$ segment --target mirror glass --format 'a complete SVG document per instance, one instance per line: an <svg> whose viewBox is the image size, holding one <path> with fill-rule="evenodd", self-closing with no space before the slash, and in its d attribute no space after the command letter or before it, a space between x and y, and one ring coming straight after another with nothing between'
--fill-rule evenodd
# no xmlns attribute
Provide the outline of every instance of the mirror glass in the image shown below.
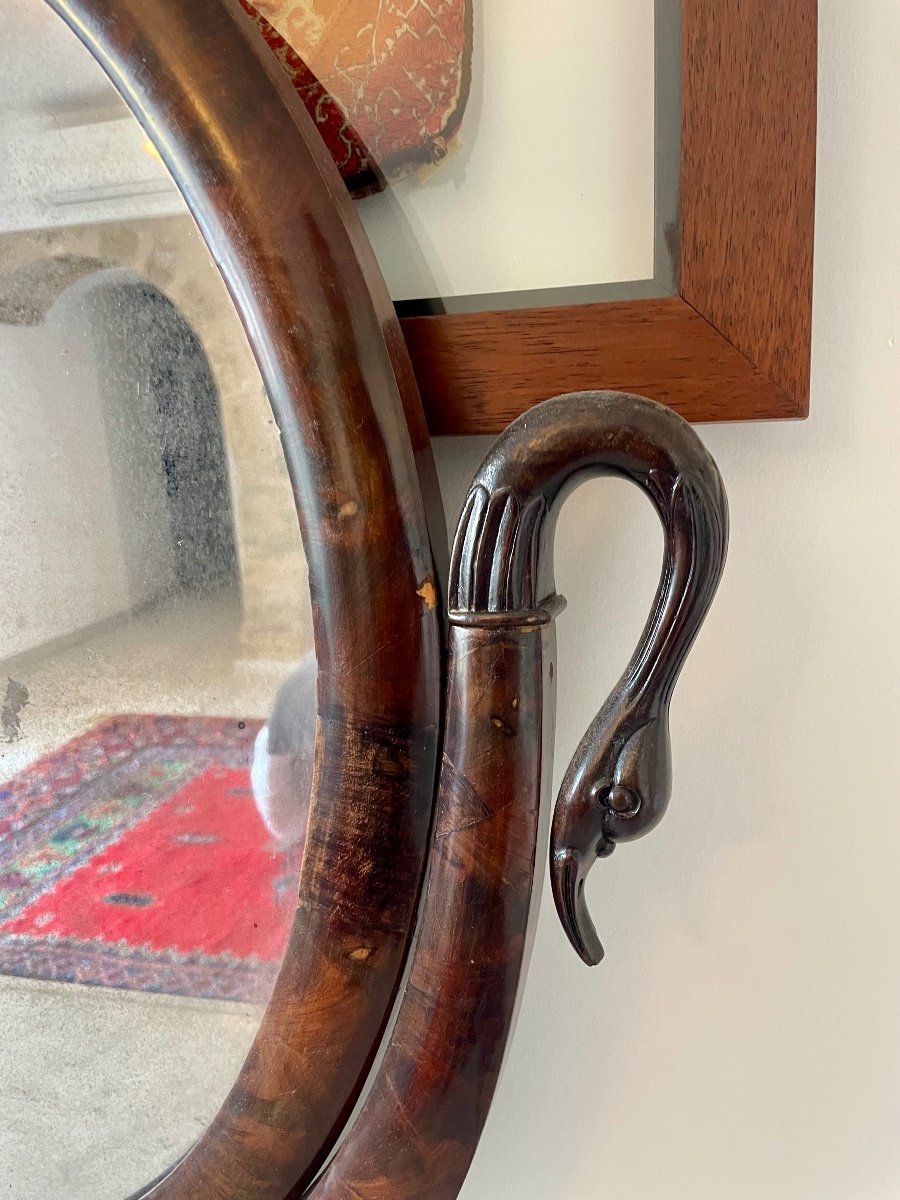
<svg viewBox="0 0 900 1200"><path fill-rule="evenodd" d="M158 157L90 55L42 0L9 7L0 34L0 569L0 1190L18 1200L121 1200L166 1170L202 1133L232 1086L257 1030L282 958L293 915L311 775L316 680L306 566L278 431L244 333L210 255Z"/></svg>

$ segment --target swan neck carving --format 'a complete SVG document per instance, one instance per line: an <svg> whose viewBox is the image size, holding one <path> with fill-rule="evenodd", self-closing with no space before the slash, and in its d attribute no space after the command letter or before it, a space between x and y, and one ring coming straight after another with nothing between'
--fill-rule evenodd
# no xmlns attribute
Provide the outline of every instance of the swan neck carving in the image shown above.
<svg viewBox="0 0 900 1200"><path fill-rule="evenodd" d="M649 496L663 525L665 540L663 568L652 611L627 669L583 738L566 773L555 808L551 841L551 880L560 921L578 954L591 965L604 955L584 897L585 879L595 860L609 855L619 841L633 840L652 829L665 813L671 788L668 707L677 678L712 601L724 566L728 532L727 502L719 471L694 430L674 412L648 399L621 393L599 392L564 395L540 405L514 422L495 444L478 473L464 505L451 562L450 619L460 623L488 622L504 613L511 622L546 621L560 608L553 575L552 536L561 501L586 476L617 475L633 481Z"/></svg>

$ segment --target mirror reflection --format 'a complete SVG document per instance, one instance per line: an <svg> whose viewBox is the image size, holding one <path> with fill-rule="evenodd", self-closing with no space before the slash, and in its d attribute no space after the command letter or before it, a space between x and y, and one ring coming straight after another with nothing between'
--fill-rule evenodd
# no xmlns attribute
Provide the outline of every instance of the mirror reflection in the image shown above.
<svg viewBox="0 0 900 1200"><path fill-rule="evenodd" d="M120 1200L168 1168L200 1136L238 1075L278 973L294 911L312 769L316 678L305 562L278 432L245 336L208 252L160 162L90 56L41 0L11 9L0 44L4 206L0 231L0 565L3 581L0 636L0 1186L20 1200L60 1195Z"/></svg>

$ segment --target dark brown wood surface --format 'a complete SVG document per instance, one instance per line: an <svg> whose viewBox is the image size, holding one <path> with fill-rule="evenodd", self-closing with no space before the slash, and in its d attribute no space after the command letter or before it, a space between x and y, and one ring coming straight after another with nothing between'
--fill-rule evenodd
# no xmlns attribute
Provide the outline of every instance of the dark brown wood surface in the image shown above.
<svg viewBox="0 0 900 1200"><path fill-rule="evenodd" d="M575 949L588 964L598 963L604 954L584 901L585 877L597 859L610 855L619 841L634 840L656 826L665 811L671 790L668 708L680 671L714 597L724 566L728 535L727 501L717 467L692 428L670 410L643 397L606 392L560 396L524 414L496 441L480 469L463 511L451 562L450 608L477 612L530 611L555 592L551 547L554 512L571 487L590 475L619 475L638 485L653 503L664 530L663 568L650 618L625 672L578 747L560 788L551 835L551 879L560 919Z"/></svg>
<svg viewBox="0 0 900 1200"><path fill-rule="evenodd" d="M317 1200L455 1200L480 1140L511 1030L533 930L533 870L543 870L544 825L538 811L549 782L554 716L553 615L560 608L553 581L551 545L555 511L574 480L588 473L621 475L640 485L656 506L666 533L666 552L660 589L633 661L577 749L557 801L551 844L551 875L560 918L577 952L590 963L602 953L583 899L584 876L599 856L655 827L665 810L670 790L667 708L678 674L715 592L724 562L728 512L718 472L694 431L671 411L643 398L606 392L558 397L522 416L497 442L478 472L462 512L451 561L449 596L451 626L446 736L428 881L410 972L390 1041L361 1111L333 1161L307 1196Z"/></svg>
<svg viewBox="0 0 900 1200"><path fill-rule="evenodd" d="M817 0L682 0L682 134L679 295L651 300L404 318L401 322L417 373L430 427L434 434L498 433L527 407L562 391L604 387L643 394L668 405L692 422L804 417L808 411L815 187Z"/></svg>
<svg viewBox="0 0 900 1200"><path fill-rule="evenodd" d="M552 753L552 726L543 721L543 700L554 652L553 625L494 629L451 627L447 726L429 876L412 968L386 1054L356 1122L333 1162L309 1194L318 1200L454 1200L464 1182L490 1108L513 1023L519 987L530 948L536 904L535 871L543 873L543 854L538 852L541 792Z"/></svg>
<svg viewBox="0 0 900 1200"><path fill-rule="evenodd" d="M189 203L236 303L256 355L280 427L295 493L309 570L319 671L319 712L313 792L295 923L286 960L248 1061L220 1113L186 1158L151 1193L160 1200L281 1200L298 1180L311 1176L342 1129L370 1067L401 978L420 891L433 808L441 701L440 605L428 528L429 514L441 545L446 533L435 492L427 515L408 429L413 430L422 476L433 476L425 425L392 306L337 171L292 87L234 0L50 0L101 62L153 139Z"/></svg>
<svg viewBox="0 0 900 1200"><path fill-rule="evenodd" d="M279 1200L303 1194L346 1125L385 1032L409 948L429 839L440 723L441 607L429 529L440 546L443 533L425 425L391 304L341 183L295 94L232 0L50 0L96 54L148 130L187 198L236 302L261 367L284 438L310 570L320 681L315 780L296 918L287 958L249 1059L220 1113L189 1154L149 1193L159 1200ZM684 558L676 556L676 590L665 583L636 659L576 754L554 825L554 885L561 917L582 957L595 958L578 885L598 852L655 824L666 803L667 772L659 770L667 697L714 588L716 529L684 523L682 480L699 471L714 492L715 479L703 454L673 473L662 440L688 437L674 414L634 399L569 397L521 420L480 474L461 531L453 578L452 662L440 804L426 900L408 980L387 1048L359 1117L312 1194L379 1200L456 1196L480 1136L511 1028L530 936L539 797L546 780L552 707L539 686L552 667L552 576L547 553L553 502L578 466L623 472L644 485L680 539L706 537L693 590L674 611ZM583 461L587 406L599 404L610 418Z"/></svg>

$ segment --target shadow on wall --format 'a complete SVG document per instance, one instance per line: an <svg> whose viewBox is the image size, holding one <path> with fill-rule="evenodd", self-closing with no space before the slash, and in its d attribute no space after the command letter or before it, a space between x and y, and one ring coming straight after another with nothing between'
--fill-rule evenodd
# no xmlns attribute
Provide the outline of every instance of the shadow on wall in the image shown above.
<svg viewBox="0 0 900 1200"><path fill-rule="evenodd" d="M94 303L89 310L97 346L100 387L105 413L110 460L121 481L121 512L136 518L137 546L129 545L129 571L139 580L144 569L140 545L152 534L130 509L136 480L126 474L133 463L141 473L147 490L163 484L163 520L174 590L198 593L237 581L237 561L224 438L215 383L200 340L173 304L156 287L134 277L112 281L93 293Z"/></svg>

